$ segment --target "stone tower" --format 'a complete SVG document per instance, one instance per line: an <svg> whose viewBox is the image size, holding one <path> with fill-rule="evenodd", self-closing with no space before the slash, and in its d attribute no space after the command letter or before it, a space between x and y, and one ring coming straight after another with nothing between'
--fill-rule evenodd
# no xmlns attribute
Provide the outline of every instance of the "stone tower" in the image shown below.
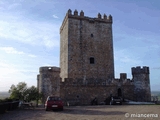
<svg viewBox="0 0 160 120"><path fill-rule="evenodd" d="M60 76L59 78L60 72L60 68L56 67L46 66L44 67L40 67L39 70L40 74L38 75L37 76L37 87L40 93L44 93L43 94L42 102L44 103L47 97L47 96L56 95L54 96L59 96L60 86Z"/></svg>
<svg viewBox="0 0 160 120"><path fill-rule="evenodd" d="M132 73L134 84L134 93L135 97L134 95L136 101L151 101L151 97L150 84L149 71L149 67L144 66L142 69L139 65L138 67L134 68L136 67L132 67Z"/></svg>
<svg viewBox="0 0 160 120"><path fill-rule="evenodd" d="M84 17L84 12L82 10L79 15L77 10L75 10L73 14L71 10L69 9L64 19L60 29L60 65L61 71L60 76L63 82L65 78L82 79L85 81L87 79L101 79L105 80L114 78L114 63L113 50L112 29L112 17L110 14L108 17L104 14L102 19L100 12L97 17L98 18L92 18L85 16Z"/></svg>

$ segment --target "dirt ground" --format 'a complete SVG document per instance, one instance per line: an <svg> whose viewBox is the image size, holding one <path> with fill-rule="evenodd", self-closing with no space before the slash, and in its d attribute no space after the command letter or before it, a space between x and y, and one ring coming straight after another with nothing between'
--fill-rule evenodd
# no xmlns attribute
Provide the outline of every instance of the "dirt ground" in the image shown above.
<svg viewBox="0 0 160 120"><path fill-rule="evenodd" d="M97 106L74 106L64 107L64 110L62 111L44 111L46 110L42 107L40 107L33 109L17 109L13 111L6 112L5 114L0 114L0 120L152 120L160 120L160 105L111 105L113 106L107 105L101 105ZM154 117L138 117L139 114L154 114ZM135 114L138 116L136 117L131 117L131 114ZM158 118L157 116L156 114L158 114ZM125 116L126 114L126 118Z"/></svg>

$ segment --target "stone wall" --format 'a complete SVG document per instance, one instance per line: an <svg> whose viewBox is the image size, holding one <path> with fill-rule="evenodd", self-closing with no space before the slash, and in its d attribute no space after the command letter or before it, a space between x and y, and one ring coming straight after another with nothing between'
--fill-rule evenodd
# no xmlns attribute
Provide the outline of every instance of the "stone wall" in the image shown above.
<svg viewBox="0 0 160 120"><path fill-rule="evenodd" d="M64 101L66 105L67 101L68 102L72 105L90 105L92 100L96 97L98 100L99 105L102 102L111 95L114 96L121 96L122 98L137 101L151 101L150 86L149 81L149 72L144 72L144 67L142 68L137 67L132 69L133 78L132 79L128 79L126 73L120 73L120 78L116 79L112 78L113 79L107 79L87 78L86 78L85 82L84 79L80 78L65 78L63 82L59 75L60 69L56 67L41 67L40 69L40 73L37 77L37 82L38 80L37 87L38 87L40 92L41 92L45 95L44 96L42 101L44 102L47 96L52 95L60 96ZM138 70L141 69L143 70Z"/></svg>
<svg viewBox="0 0 160 120"><path fill-rule="evenodd" d="M128 79L129 80L115 79L106 80L98 79L86 79L86 82L83 82L83 79L68 79L70 78L66 79L64 80L66 81L60 82L60 95L66 104L68 101L70 104L71 105L90 105L92 100L96 97L98 100L99 105L102 102L111 95L114 96L120 96L127 99L129 99L133 100L134 86L132 81ZM118 92L120 88L121 91L120 92L121 96Z"/></svg>

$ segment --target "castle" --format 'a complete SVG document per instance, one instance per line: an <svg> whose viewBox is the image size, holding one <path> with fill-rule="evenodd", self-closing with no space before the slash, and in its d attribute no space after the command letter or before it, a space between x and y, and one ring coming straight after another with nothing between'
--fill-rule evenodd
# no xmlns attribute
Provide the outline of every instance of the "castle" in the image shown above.
<svg viewBox="0 0 160 120"><path fill-rule="evenodd" d="M73 12L69 9L66 15L60 28L60 68L51 66L41 67L39 68L40 74L37 75L37 86L40 92L42 92L44 96L42 100L44 102L48 95L53 95L60 96L65 102L69 102L71 106L72 105L89 105L90 103L95 97L98 98L98 102L102 102L108 97L112 94L114 96L120 96L125 99L128 99L136 101L150 101L151 99L150 83L149 74L149 67L145 66L141 68L140 66L131 68L132 75L132 79L127 79L127 73L120 73L120 78L116 79L114 75L114 53L113 48L112 25L113 19L111 15L108 16L104 13L103 18L99 12L97 19L85 16L82 10L79 15L77 9Z"/></svg>

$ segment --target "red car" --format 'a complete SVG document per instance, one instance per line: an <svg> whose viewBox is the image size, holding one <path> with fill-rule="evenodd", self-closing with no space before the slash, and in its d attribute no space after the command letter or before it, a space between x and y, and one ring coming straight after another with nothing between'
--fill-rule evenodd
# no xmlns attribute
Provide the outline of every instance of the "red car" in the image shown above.
<svg viewBox="0 0 160 120"><path fill-rule="evenodd" d="M48 96L46 101L45 104L45 109L46 111L51 110L58 109L59 110L63 110L63 103L60 97L54 96Z"/></svg>

